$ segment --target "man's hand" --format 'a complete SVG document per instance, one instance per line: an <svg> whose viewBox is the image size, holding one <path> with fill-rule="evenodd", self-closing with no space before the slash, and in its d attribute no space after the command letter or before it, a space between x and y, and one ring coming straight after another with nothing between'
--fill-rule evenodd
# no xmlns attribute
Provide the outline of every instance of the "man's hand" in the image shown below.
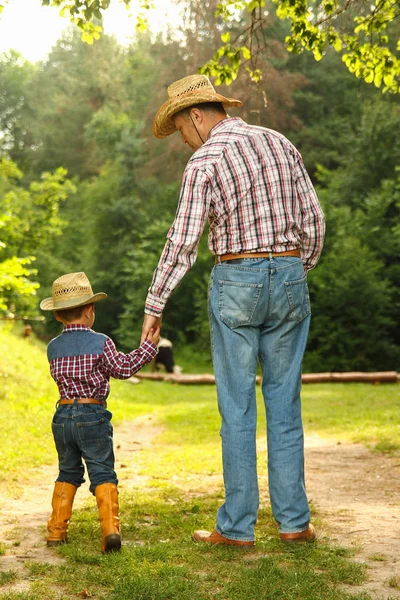
<svg viewBox="0 0 400 600"><path fill-rule="evenodd" d="M155 332L159 331L161 328L162 320L162 316L156 316L145 314L142 328L141 345L148 337L151 329Z"/></svg>
<svg viewBox="0 0 400 600"><path fill-rule="evenodd" d="M156 328L158 329L151 329L148 335L147 340L153 343L157 346L160 340L160 328Z"/></svg>

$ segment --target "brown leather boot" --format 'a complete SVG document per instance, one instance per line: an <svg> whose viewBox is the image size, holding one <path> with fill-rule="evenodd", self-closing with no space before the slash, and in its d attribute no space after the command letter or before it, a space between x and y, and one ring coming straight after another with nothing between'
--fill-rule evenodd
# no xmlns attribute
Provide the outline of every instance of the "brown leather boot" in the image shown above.
<svg viewBox="0 0 400 600"><path fill-rule="evenodd" d="M52 513L47 526L49 533L47 540L47 546L57 546L68 541L68 525L71 517L74 498L77 490L77 487L69 483L63 482L56 482L54 488L52 500Z"/></svg>
<svg viewBox="0 0 400 600"><path fill-rule="evenodd" d="M207 531L202 530L198 530L193 533L192 538L195 542L204 542L213 545L217 545L219 544L223 545L234 546L244 548L250 548L255 546L255 542L253 541L234 540L225 537L220 534L214 529L211 533Z"/></svg>
<svg viewBox="0 0 400 600"><path fill-rule="evenodd" d="M307 529L300 532L292 533L280 533L280 538L284 543L288 544L304 542L314 542L316 538L316 532L314 526L310 523Z"/></svg>
<svg viewBox="0 0 400 600"><path fill-rule="evenodd" d="M108 553L121 550L121 538L119 530L118 501L118 489L116 485L111 483L104 483L96 487L95 492L96 499L99 511L100 521L102 533L102 539L101 552Z"/></svg>

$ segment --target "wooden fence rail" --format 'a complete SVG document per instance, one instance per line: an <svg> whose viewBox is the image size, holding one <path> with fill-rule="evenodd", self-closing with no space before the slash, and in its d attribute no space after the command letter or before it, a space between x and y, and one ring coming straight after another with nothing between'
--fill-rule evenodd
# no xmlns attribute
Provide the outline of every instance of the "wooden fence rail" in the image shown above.
<svg viewBox="0 0 400 600"><path fill-rule="evenodd" d="M395 383L399 381L399 374L395 371L385 371L383 372L349 372L341 373L331 372L321 373L303 374L302 381L304 383L362 382L375 384L382 383ZM135 374L135 378L143 380L164 381L180 384L215 384L215 378L213 374L180 374L154 373L139 372ZM256 379L257 384L261 384L262 378L258 375Z"/></svg>

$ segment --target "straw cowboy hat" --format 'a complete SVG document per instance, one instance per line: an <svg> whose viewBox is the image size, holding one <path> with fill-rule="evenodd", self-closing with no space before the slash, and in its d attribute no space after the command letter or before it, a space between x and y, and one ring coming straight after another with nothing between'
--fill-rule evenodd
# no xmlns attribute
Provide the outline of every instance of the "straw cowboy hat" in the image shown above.
<svg viewBox="0 0 400 600"><path fill-rule="evenodd" d="M41 310L62 310L90 304L106 298L106 293L102 293L93 294L92 288L88 278L84 272L70 273L62 276L55 280L52 287L52 297L44 299L40 304Z"/></svg>
<svg viewBox="0 0 400 600"><path fill-rule="evenodd" d="M242 101L231 98L227 98L216 92L209 79L205 76L196 74L181 79L171 84L168 88L168 100L162 104L155 117L153 125L153 133L158 138L164 138L177 131L172 118L176 113L183 109L200 103L217 102L221 103L225 108L242 106Z"/></svg>

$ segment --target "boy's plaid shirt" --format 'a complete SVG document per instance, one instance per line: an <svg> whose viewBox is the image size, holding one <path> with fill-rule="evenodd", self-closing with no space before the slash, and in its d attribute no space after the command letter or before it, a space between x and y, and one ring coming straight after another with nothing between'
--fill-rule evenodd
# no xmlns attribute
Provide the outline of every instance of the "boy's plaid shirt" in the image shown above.
<svg viewBox="0 0 400 600"><path fill-rule="evenodd" d="M278 252L299 248L306 272L315 266L322 250L325 228L324 216L311 181L304 167L300 153L284 136L272 130L249 125L239 118L228 118L217 123L210 132L207 142L196 151L188 163L183 176L179 202L175 220L167 236L167 240L147 296L145 312L151 315L160 315L170 295L196 260L198 244L207 219L210 223L208 245L213 254L271 251Z"/></svg>
<svg viewBox="0 0 400 600"><path fill-rule="evenodd" d="M138 349L126 354L117 351L113 341L106 336L95 332L83 325L66 325L60 337L50 341L49 350L50 372L59 389L60 399L75 398L96 398L103 401L108 397L110 390L109 378L127 379L142 368L146 364L150 362L157 353L156 345L146 340ZM68 345L68 355L52 357L51 343L56 348L58 339L62 337L65 343L64 336L70 336L72 344ZM77 336L71 336L75 332L89 332L88 340L85 339L85 344L79 342ZM91 347L96 348L95 352L90 351ZM99 339L101 344L101 350L99 344ZM62 350L57 353L62 354Z"/></svg>

